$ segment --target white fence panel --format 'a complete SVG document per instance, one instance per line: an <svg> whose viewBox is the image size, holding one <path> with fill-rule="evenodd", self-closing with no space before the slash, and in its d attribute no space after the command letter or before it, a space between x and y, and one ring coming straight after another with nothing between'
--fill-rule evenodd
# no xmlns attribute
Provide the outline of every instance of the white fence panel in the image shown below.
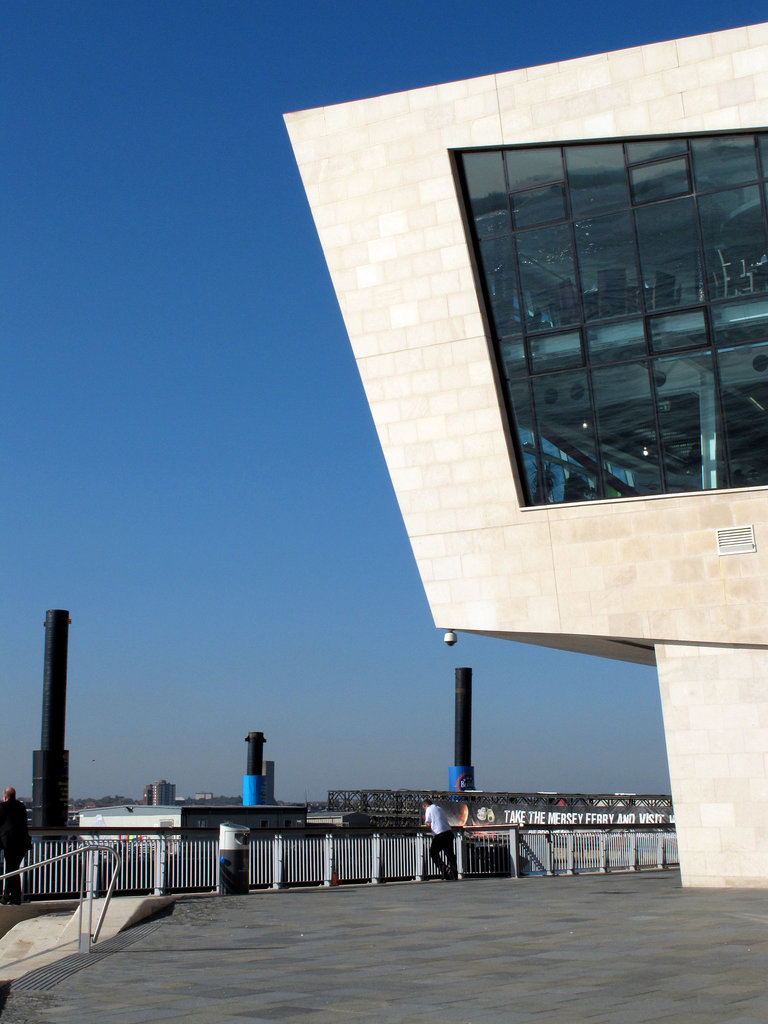
<svg viewBox="0 0 768 1024"><path fill-rule="evenodd" d="M603 869L604 859L604 833L586 832L576 832L574 836L574 870L586 872L598 872Z"/></svg>
<svg viewBox="0 0 768 1024"><path fill-rule="evenodd" d="M420 874L421 859L412 835L400 834L381 836L381 869L382 877L389 880L401 880L414 879Z"/></svg>
<svg viewBox="0 0 768 1024"><path fill-rule="evenodd" d="M273 851L273 843L271 838L254 837L252 832L250 840L249 884L255 887L272 886L274 881L273 868L274 864Z"/></svg>
<svg viewBox="0 0 768 1024"><path fill-rule="evenodd" d="M632 864L631 837L629 833L612 833L607 834L606 843L607 843L606 864L607 870L628 870Z"/></svg>
<svg viewBox="0 0 768 1024"><path fill-rule="evenodd" d="M80 858L71 858L53 864L49 864L22 875L22 892L26 897L33 896L49 895L60 898L79 894L81 865ZM26 855L23 865L32 865L63 853L78 849L81 844L76 840L44 839L33 843L32 848Z"/></svg>
<svg viewBox="0 0 768 1024"><path fill-rule="evenodd" d="M372 877L372 836L333 836L332 842L333 856L333 868L339 882L344 881L356 882L369 881Z"/></svg>
<svg viewBox="0 0 768 1024"><path fill-rule="evenodd" d="M512 866L510 840L514 838L514 832L497 833L491 836L480 833L464 833L461 837L461 870L463 876L501 875L506 876L512 874Z"/></svg>
<svg viewBox="0 0 768 1024"><path fill-rule="evenodd" d="M284 874L282 882L286 885L297 884L321 884L324 879L324 837L308 837L294 838L283 835L283 862Z"/></svg>
<svg viewBox="0 0 768 1024"><path fill-rule="evenodd" d="M218 837L186 839L179 837L172 837L167 840L168 844L165 869L166 869L167 889L171 891L202 891L215 888L217 881L218 849Z"/></svg>

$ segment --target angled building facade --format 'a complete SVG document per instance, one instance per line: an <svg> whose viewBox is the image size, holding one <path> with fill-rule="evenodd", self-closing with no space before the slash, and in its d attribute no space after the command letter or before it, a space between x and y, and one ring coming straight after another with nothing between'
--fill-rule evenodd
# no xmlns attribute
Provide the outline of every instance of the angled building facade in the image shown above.
<svg viewBox="0 0 768 1024"><path fill-rule="evenodd" d="M657 666L684 881L687 885L768 886L768 25L758 25L286 115L288 131L430 606L438 626Z"/></svg>

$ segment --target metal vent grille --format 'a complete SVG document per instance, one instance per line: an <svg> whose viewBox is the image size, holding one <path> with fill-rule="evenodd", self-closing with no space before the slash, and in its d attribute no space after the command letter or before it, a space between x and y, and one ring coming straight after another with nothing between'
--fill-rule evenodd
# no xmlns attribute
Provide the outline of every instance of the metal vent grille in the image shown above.
<svg viewBox="0 0 768 1024"><path fill-rule="evenodd" d="M750 526L738 527L716 530L718 555L755 552L756 548L754 534L754 527Z"/></svg>

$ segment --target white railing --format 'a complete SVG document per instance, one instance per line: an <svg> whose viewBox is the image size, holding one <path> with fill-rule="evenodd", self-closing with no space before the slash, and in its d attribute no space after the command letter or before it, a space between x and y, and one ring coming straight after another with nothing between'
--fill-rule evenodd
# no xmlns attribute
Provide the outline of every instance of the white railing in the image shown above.
<svg viewBox="0 0 768 1024"><path fill-rule="evenodd" d="M430 836L424 832L362 833L339 831L322 835L252 832L249 843L249 888L266 888L427 879L439 876L429 857ZM520 831L512 828L487 833L467 830L457 833L456 851L460 877L548 875L659 869L678 863L675 832ZM140 837L111 837L103 831L97 842L119 856L119 867L113 887L116 894L212 891L219 886L219 832L196 830L186 833L161 832ZM28 856L22 887L26 899L75 897L81 889L82 870L69 855L84 849L78 839L36 839ZM103 892L108 886L106 864L97 855L93 869L93 888Z"/></svg>
<svg viewBox="0 0 768 1024"><path fill-rule="evenodd" d="M120 855L112 845L105 843L87 842L59 853L42 857L35 843L24 859L29 862L17 869L0 874L0 883L11 877L20 876L23 890L25 880L35 873L56 867L65 870L74 868L79 882L78 935L78 952L89 952L92 944L97 941L100 933L120 869L121 862ZM93 924L93 900L99 888L99 862L102 855L110 859L113 865L103 904L95 929L91 931ZM70 845L68 840L65 845Z"/></svg>
<svg viewBox="0 0 768 1024"><path fill-rule="evenodd" d="M519 839L520 874L572 874L593 872L632 871L643 869L661 869L679 863L676 832L595 832L533 831L521 833Z"/></svg>

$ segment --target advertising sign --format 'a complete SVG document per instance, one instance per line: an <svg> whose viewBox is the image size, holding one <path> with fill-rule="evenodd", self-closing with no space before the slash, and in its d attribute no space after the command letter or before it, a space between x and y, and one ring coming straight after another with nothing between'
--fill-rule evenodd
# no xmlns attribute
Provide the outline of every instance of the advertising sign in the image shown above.
<svg viewBox="0 0 768 1024"><path fill-rule="evenodd" d="M514 803L486 805L481 800L464 802L454 801L440 803L452 827L489 828L505 826L537 828L574 828L579 827L588 829L629 828L642 829L652 827L675 826L674 814L670 811L651 810L630 805L606 807L557 805L532 809Z"/></svg>

